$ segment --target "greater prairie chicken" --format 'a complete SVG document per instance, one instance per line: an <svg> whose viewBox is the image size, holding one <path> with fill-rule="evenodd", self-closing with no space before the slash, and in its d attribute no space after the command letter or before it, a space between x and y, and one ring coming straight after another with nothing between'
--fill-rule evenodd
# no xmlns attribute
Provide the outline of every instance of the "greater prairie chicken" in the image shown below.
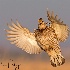
<svg viewBox="0 0 70 70"><path fill-rule="evenodd" d="M27 53L34 54L38 54L42 52L43 51L44 51L49 55L50 59L51 65L55 67L59 66L65 63L65 59L64 58L61 54L61 50L59 44L59 42L66 40L68 36L69 32L68 26L65 24L62 23L64 22L59 22L61 21L57 19L57 16L54 16L53 11L52 14L48 11L47 10L47 15L48 19L50 22L49 26L47 25L48 23L49 22L45 23L41 17L38 21L39 22L38 25L38 29L34 30L34 33L32 33L26 28L21 26L19 22L17 21L16 20L16 25L12 20L12 26L8 25L8 26L10 29L11 30L6 30L7 32L8 41L9 39L11 42L11 44L14 44L18 47L23 49L21 50L25 50Z"/></svg>

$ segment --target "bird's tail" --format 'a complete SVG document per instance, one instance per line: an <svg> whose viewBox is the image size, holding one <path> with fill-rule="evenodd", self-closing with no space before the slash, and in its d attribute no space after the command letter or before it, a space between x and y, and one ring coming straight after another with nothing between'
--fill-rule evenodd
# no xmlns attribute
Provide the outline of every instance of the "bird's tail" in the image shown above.
<svg viewBox="0 0 70 70"><path fill-rule="evenodd" d="M64 57L60 54L54 56L50 56L50 61L52 66L55 67L59 66L65 63L65 61Z"/></svg>

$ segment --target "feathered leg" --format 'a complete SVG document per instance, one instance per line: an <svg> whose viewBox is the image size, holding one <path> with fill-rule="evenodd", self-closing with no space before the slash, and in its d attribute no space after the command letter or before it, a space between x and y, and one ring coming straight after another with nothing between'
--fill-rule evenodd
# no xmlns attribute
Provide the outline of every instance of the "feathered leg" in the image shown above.
<svg viewBox="0 0 70 70"><path fill-rule="evenodd" d="M64 58L61 54L60 48L59 47L53 48L52 47L48 49L47 52L50 57L50 61L52 66L55 67L59 66L65 63L65 59Z"/></svg>

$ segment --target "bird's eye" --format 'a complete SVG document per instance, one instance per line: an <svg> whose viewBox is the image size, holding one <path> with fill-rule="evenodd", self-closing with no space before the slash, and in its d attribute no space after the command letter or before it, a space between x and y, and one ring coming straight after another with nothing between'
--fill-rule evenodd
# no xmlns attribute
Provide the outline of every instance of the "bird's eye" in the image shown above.
<svg viewBox="0 0 70 70"><path fill-rule="evenodd" d="M42 22L44 22L43 20Z"/></svg>
<svg viewBox="0 0 70 70"><path fill-rule="evenodd" d="M42 24L41 22L40 25Z"/></svg>

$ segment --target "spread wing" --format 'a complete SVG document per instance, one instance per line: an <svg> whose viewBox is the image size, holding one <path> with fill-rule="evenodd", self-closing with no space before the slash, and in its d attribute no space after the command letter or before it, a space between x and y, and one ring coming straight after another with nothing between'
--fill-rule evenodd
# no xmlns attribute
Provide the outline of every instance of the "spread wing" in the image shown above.
<svg viewBox="0 0 70 70"><path fill-rule="evenodd" d="M63 20L61 23L60 19L57 19L58 16L56 15L55 17L53 11L52 11L51 15L49 11L47 11L47 16L49 21L51 22L50 27L52 27L55 31L56 34L59 41L65 41L67 38L69 34L69 29L67 25L63 23Z"/></svg>
<svg viewBox="0 0 70 70"><path fill-rule="evenodd" d="M12 26L8 25L8 26L10 29L11 30L6 30L7 32L8 41L9 39L11 42L11 44L14 44L18 47L23 49L21 50L24 50L28 53L33 54L37 54L41 52L42 51L40 47L38 45L36 39L33 32L32 34L28 29L21 26L18 21L16 21L17 25L12 21Z"/></svg>

